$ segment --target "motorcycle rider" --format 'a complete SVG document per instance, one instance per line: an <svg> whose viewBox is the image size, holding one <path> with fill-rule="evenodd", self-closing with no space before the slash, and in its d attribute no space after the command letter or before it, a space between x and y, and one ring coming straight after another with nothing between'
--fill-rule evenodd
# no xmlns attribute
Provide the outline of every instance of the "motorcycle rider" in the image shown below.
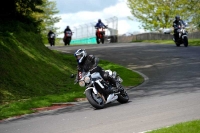
<svg viewBox="0 0 200 133"><path fill-rule="evenodd" d="M53 34L55 33L51 30L50 29L47 35L48 39L49 44L50 43L50 39L52 34ZM54 35L54 37L55 37L55 36Z"/></svg>
<svg viewBox="0 0 200 133"><path fill-rule="evenodd" d="M174 32L174 37L175 41L177 41L179 37L179 33L178 35L179 32L179 28L180 29L182 25L185 26L186 26L186 25L183 20L181 20L179 15L178 15L176 16L175 17L175 21L173 22Z"/></svg>
<svg viewBox="0 0 200 133"><path fill-rule="evenodd" d="M121 91L117 84L116 83L115 79L108 74L110 73L105 72L99 65L98 67L99 58L98 58L93 55L88 55L86 51L82 49L78 49L74 54L75 58L76 57L78 64L77 68L78 70L78 75L77 75L75 80L76 82L80 79L79 75L82 71L86 72L90 71L91 73L98 72L99 72L101 76L104 80L108 80L112 86L112 88L105 91L109 94L116 92L117 92Z"/></svg>
<svg viewBox="0 0 200 133"><path fill-rule="evenodd" d="M98 21L95 26L96 29L105 27L106 28L108 27L100 20L102 19L98 19ZM96 31L96 39L97 37L97 29ZM105 34L105 32L101 33L104 34Z"/></svg>
<svg viewBox="0 0 200 133"><path fill-rule="evenodd" d="M68 25L64 31L64 36L63 40L65 44L66 45L71 45L70 44L71 40L72 32L69 26ZM67 37L69 40L68 44L67 43L65 40Z"/></svg>

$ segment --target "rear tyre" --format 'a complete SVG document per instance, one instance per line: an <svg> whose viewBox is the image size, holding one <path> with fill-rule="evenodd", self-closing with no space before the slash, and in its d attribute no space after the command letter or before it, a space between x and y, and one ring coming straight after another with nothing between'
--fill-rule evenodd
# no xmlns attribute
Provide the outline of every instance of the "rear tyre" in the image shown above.
<svg viewBox="0 0 200 133"><path fill-rule="evenodd" d="M88 89L87 91L86 89L85 95L86 93L86 97L89 102L93 107L97 109L101 109L104 108L105 104L103 98L98 95L95 94L92 89Z"/></svg>
<svg viewBox="0 0 200 133"><path fill-rule="evenodd" d="M118 93L118 97L117 101L120 103L127 103L129 101L129 97L126 91L123 89L122 92L121 90L119 95Z"/></svg>
<svg viewBox="0 0 200 133"><path fill-rule="evenodd" d="M185 47L189 46L188 45L188 38L186 37L184 37L183 42Z"/></svg>

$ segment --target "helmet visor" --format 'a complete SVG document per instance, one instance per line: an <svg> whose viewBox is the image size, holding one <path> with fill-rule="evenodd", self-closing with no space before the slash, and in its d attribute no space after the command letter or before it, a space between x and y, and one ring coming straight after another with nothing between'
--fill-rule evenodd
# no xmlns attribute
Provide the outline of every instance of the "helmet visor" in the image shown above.
<svg viewBox="0 0 200 133"><path fill-rule="evenodd" d="M79 60L81 57L81 55L77 55L76 58Z"/></svg>

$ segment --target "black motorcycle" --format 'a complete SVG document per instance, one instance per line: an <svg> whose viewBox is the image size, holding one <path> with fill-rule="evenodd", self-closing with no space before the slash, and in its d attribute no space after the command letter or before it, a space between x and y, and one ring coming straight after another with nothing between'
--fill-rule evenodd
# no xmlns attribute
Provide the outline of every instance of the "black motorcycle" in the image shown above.
<svg viewBox="0 0 200 133"><path fill-rule="evenodd" d="M55 46L55 34L54 33L50 35L49 40L50 46Z"/></svg>
<svg viewBox="0 0 200 133"><path fill-rule="evenodd" d="M67 31L63 39L64 45L67 46L65 45L70 45L70 44L72 37L72 32L71 31Z"/></svg>
<svg viewBox="0 0 200 133"><path fill-rule="evenodd" d="M182 44L184 44L185 47L189 46L188 45L188 39L187 32L185 28L185 26L181 26L177 31L178 33L178 37L175 41L175 38L173 38L174 41L177 47L178 47Z"/></svg>

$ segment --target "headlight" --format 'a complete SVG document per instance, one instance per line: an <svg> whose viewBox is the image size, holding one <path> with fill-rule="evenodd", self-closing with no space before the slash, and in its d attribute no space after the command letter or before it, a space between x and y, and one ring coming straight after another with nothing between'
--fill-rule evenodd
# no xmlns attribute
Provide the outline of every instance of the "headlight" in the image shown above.
<svg viewBox="0 0 200 133"><path fill-rule="evenodd" d="M85 77L85 80L84 78L85 83L90 83L90 77Z"/></svg>
<svg viewBox="0 0 200 133"><path fill-rule="evenodd" d="M79 85L82 87L86 86L85 85L85 82L83 81L79 81Z"/></svg>

